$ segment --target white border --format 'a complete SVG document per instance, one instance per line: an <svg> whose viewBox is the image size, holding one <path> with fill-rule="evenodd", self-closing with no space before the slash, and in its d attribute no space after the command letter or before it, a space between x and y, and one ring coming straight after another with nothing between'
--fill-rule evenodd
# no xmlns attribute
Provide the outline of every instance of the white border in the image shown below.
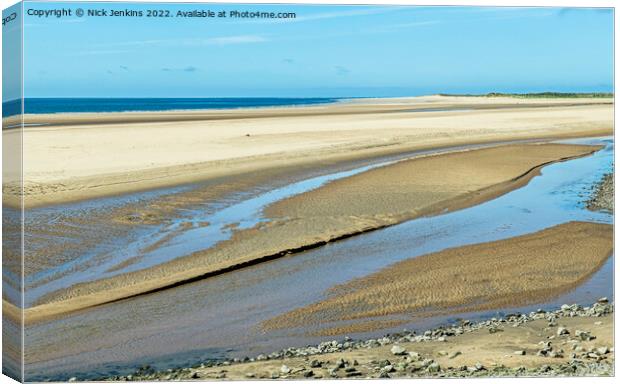
<svg viewBox="0 0 620 384"><path fill-rule="evenodd" d="M176 0L160 1L134 0L128 2L150 3L229 3L262 4L267 3L290 4L355 5L430 5L443 6L447 5L462 6L515 6L548 7L606 7L615 8L617 2L608 0L522 0L518 1L510 0L383 0L299 0L295 1L283 0L262 1L258 0L246 0L236 1L232 0L204 1L186 1ZM478 382L493 383L498 381L502 383L524 383L528 384L541 383L582 383L586 384L595 383L614 383L616 378L590 377L560 378L550 377L548 378L483 378L475 379L471 378L463 379L415 379L429 381L433 383L443 383ZM412 379L389 379L384 380L373 380L373 382L398 384L411 383ZM615 54L618 37L618 30L614 27L614 74L618 68L618 61ZM0 6L4 9L16 3L14 0L0 0ZM614 293L618 292L617 287L617 268L614 262ZM12 379L2 375L0 379L0 384L13 383ZM618 242L617 229L614 226L614 249L617 249ZM321 382L348 383L352 380L321 380ZM618 333L614 332L614 346L618 346ZM618 121L619 115L618 110L614 108L614 121ZM617 25L618 19L618 12L614 12L614 24ZM618 329L618 318L615 317L614 330ZM97 2L117 2L122 3L127 1L110 0ZM82 3L86 1L70 0L64 0L68 2ZM619 203L617 194L614 199L615 207ZM244 383L261 383L258 381L244 381ZM617 89L616 79L614 75L614 90ZM288 381L307 384L308 381L293 381ZM616 362L615 366L616 372L618 367ZM3 61L0 54L0 63ZM364 380L353 380L360 382Z"/></svg>

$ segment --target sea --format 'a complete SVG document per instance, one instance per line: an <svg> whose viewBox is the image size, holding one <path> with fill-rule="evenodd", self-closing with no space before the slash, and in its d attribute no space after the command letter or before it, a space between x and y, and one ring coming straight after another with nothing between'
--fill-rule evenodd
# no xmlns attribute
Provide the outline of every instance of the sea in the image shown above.
<svg viewBox="0 0 620 384"><path fill-rule="evenodd" d="M195 110L249 108L295 106L333 103L341 99L333 98L277 98L266 97L262 98L28 98L24 99L24 114L81 113L122 112ZM13 100L2 103L2 118L21 114L21 100Z"/></svg>

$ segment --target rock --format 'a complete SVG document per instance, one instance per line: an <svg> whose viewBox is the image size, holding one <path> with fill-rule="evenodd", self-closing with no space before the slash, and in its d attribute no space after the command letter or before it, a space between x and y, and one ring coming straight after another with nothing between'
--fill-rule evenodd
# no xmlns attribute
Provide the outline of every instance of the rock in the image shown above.
<svg viewBox="0 0 620 384"><path fill-rule="evenodd" d="M603 324L602 323L601 321L598 321L594 322L594 326L595 325L599 326Z"/></svg>
<svg viewBox="0 0 620 384"><path fill-rule="evenodd" d="M392 346L391 350L390 350L393 355L403 355L407 353L406 349L399 345L395 345L393 346Z"/></svg>
<svg viewBox="0 0 620 384"><path fill-rule="evenodd" d="M565 335L569 335L570 333L567 328L563 327L558 327L556 335L557 334L559 336Z"/></svg>
<svg viewBox="0 0 620 384"><path fill-rule="evenodd" d="M312 360L310 364L310 367L313 368L318 368L322 366L322 363L320 361L316 360Z"/></svg>
<svg viewBox="0 0 620 384"><path fill-rule="evenodd" d="M387 365L380 369L382 370L380 371L389 372L387 373L392 372L395 370L393 366L391 365Z"/></svg>
<svg viewBox="0 0 620 384"><path fill-rule="evenodd" d="M420 359L420 354L417 352L412 351L408 352L408 354L412 359L416 360Z"/></svg>
<svg viewBox="0 0 620 384"><path fill-rule="evenodd" d="M247 374L246 372L245 377L250 378L254 378L255 376L255 374L250 372L248 373Z"/></svg>
<svg viewBox="0 0 620 384"><path fill-rule="evenodd" d="M589 341L595 339L595 336L593 336L587 331L580 330L576 330L574 335L584 341Z"/></svg>
<svg viewBox="0 0 620 384"><path fill-rule="evenodd" d="M271 379L278 379L280 377L278 373L277 372L273 372L271 375Z"/></svg>
<svg viewBox="0 0 620 384"><path fill-rule="evenodd" d="M432 359L426 359L422 361L421 364L422 367L426 367L432 364L433 362L434 364L434 360Z"/></svg>
<svg viewBox="0 0 620 384"><path fill-rule="evenodd" d="M314 372L312 370L308 370L303 373L303 377L309 378L310 377L314 376Z"/></svg>
<svg viewBox="0 0 620 384"><path fill-rule="evenodd" d="M197 379L201 377L201 375L197 372L193 372L193 374L191 376L192 379Z"/></svg>
<svg viewBox="0 0 620 384"><path fill-rule="evenodd" d="M604 355L608 353L609 353L609 351L608 347L604 346L596 349L596 352L600 355Z"/></svg>
<svg viewBox="0 0 620 384"><path fill-rule="evenodd" d="M343 359L339 359L336 363L336 367L337 369L341 368L345 368L346 364L347 365L345 361Z"/></svg>
<svg viewBox="0 0 620 384"><path fill-rule="evenodd" d="M474 367L478 371L482 370L486 370L486 368L479 362L477 362Z"/></svg>
<svg viewBox="0 0 620 384"><path fill-rule="evenodd" d="M68 379L68 382L73 382L77 381L77 378L76 377L72 377Z"/></svg>
<svg viewBox="0 0 620 384"><path fill-rule="evenodd" d="M447 356L448 354L448 352L443 350L440 351L439 350L437 354L440 356Z"/></svg>
<svg viewBox="0 0 620 384"><path fill-rule="evenodd" d="M438 342L445 342L446 340L447 339L443 336L439 337L437 339Z"/></svg>
<svg viewBox="0 0 620 384"><path fill-rule="evenodd" d="M283 374L288 374L292 371L291 370L287 365L282 365L280 369L280 372Z"/></svg>
<svg viewBox="0 0 620 384"><path fill-rule="evenodd" d="M526 351L524 350L518 350L513 353L516 355L526 355Z"/></svg>
<svg viewBox="0 0 620 384"><path fill-rule="evenodd" d="M431 373L435 373L440 371L440 365L436 362L434 362L427 366L427 371Z"/></svg>
<svg viewBox="0 0 620 384"><path fill-rule="evenodd" d="M379 365L382 369L383 368L387 366L391 365L391 362L388 360L384 360L380 362L379 361Z"/></svg>
<svg viewBox="0 0 620 384"><path fill-rule="evenodd" d="M609 302L608 298L607 297L604 297L600 298L596 301L599 303L605 304Z"/></svg>
<svg viewBox="0 0 620 384"><path fill-rule="evenodd" d="M451 353L450 353L448 357L449 359L453 359L462 354L460 351L455 351Z"/></svg>

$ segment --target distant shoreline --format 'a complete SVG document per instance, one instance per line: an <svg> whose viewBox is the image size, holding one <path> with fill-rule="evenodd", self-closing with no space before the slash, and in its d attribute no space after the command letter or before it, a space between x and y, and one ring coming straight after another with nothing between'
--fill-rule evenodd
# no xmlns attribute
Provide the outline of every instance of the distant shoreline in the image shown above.
<svg viewBox="0 0 620 384"><path fill-rule="evenodd" d="M28 162L24 162L23 191L27 208L192 183L227 176L327 161L340 161L353 158L366 158L424 148L512 140L603 136L613 133L613 99L553 99L477 98L430 96L412 98L352 99L338 103L288 108L216 110L184 112L44 114L3 119L3 137L9 148L20 148L21 133L28 144ZM20 172L6 172L3 184L4 203L10 206L19 206L22 181ZM6 129L14 123L29 124L27 129Z"/></svg>
<svg viewBox="0 0 620 384"><path fill-rule="evenodd" d="M232 97L176 98L83 98L79 97L71 98L24 98L24 115L103 113L142 113L165 112L173 113L192 112L203 112L223 110L257 109L317 106L352 101L377 100L394 100L436 96L445 97L471 97L484 98L503 97L533 99L538 98L547 99L551 98L558 99L567 98L576 99L593 98L597 99L614 97L614 92L550 92L528 93L510 93L493 92L484 94L464 94L440 93L429 95L396 96L384 97L369 96L319 97ZM19 99L3 102L3 119L21 115L22 106ZM28 108L28 103L34 106Z"/></svg>

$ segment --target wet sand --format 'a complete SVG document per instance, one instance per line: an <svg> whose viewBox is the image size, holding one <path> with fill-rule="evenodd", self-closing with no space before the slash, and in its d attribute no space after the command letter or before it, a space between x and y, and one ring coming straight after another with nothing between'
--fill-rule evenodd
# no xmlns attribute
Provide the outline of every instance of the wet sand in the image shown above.
<svg viewBox="0 0 620 384"><path fill-rule="evenodd" d="M369 215L353 216L350 211L342 211L339 215L306 217L295 217L294 213L250 229L236 232L232 239L206 251L200 252L145 270L134 272L108 279L77 285L44 298L40 305L26 309L26 320L31 322L43 320L76 310L164 288L282 256L294 251L321 245L338 238L396 223L423 213L438 213L451 208L473 205L511 190L525 183L536 174L542 164L576 156L584 156L597 148L589 146L542 144L532 145L509 145L496 148L467 151L458 154L430 156L393 165L377 171L382 172L395 181L391 184L402 184L404 194L410 193L410 198L394 200L384 207L401 204L397 211L373 212L374 199L366 200ZM413 187L407 180L426 169L434 169L435 175L428 180L444 180L443 184L426 190L427 199L420 199L422 191ZM463 170L463 164L468 164L472 169L467 178L457 177ZM317 212L321 210L324 202L307 198L318 203ZM386 196L390 196L390 183L385 183ZM443 156L448 158L440 168L438 161ZM311 193L322 193L323 188L331 188L332 183ZM478 166L486 167L484 172L472 171ZM418 198L421 204L416 207L410 203ZM457 171L452 178L445 176L450 174L450 169ZM345 200L357 208L357 201ZM277 203L274 210L283 210ZM408 212L410 217L403 216L402 212ZM389 171L395 166L396 171Z"/></svg>
<svg viewBox="0 0 620 384"><path fill-rule="evenodd" d="M531 234L498 241L455 248L402 261L371 275L348 282L331 289L327 299L314 304L291 311L264 322L263 327L269 329L306 326L310 324L332 324L318 332L324 335L339 334L356 331L355 324L349 329L341 325L353 320L384 320L390 316L423 317L524 305L544 301L576 287L598 270L613 252L613 226L606 224L579 222L570 222Z"/></svg>
<svg viewBox="0 0 620 384"><path fill-rule="evenodd" d="M321 106L222 111L88 114L29 115L24 117L28 124L51 124L47 126L26 127L22 140L27 143L24 168L24 203L26 208L120 194L273 169L284 166L300 166L328 161L343 161L390 154L424 148L519 139L577 137L604 135L612 133L613 103L612 99L562 99L528 100L509 98L472 98L435 96L403 99L360 100ZM17 206L20 190L18 184L19 174L7 172L3 189L6 205ZM20 130L2 131L6 143L19 140Z"/></svg>

